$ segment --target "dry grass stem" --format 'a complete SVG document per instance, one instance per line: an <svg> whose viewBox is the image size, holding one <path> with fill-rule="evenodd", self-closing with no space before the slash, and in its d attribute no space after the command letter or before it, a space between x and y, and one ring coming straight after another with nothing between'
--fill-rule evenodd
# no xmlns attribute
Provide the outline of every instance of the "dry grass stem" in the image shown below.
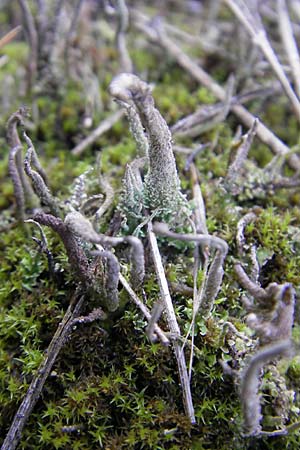
<svg viewBox="0 0 300 450"><path fill-rule="evenodd" d="M141 311L149 323L151 319L151 313L147 307L139 298L125 278L120 272L119 277L119 279L124 288L127 292L132 300ZM154 326L154 332L157 336L163 345L169 345L170 342L167 336L156 323Z"/></svg>
<svg viewBox="0 0 300 450"><path fill-rule="evenodd" d="M290 101L298 121L300 122L300 102L291 86L289 81L267 37L266 32L258 14L254 17L244 0L223 0L225 2L243 25L246 28L252 39L254 44L258 46L262 51L279 80L286 94Z"/></svg>
<svg viewBox="0 0 300 450"><path fill-rule="evenodd" d="M286 0L277 0L277 8L280 34L292 72L292 74L294 81L295 90L297 94L298 98L300 98L300 58L297 44L288 10Z"/></svg>
<svg viewBox="0 0 300 450"><path fill-rule="evenodd" d="M83 140L72 149L71 152L74 155L81 155L87 147L91 145L103 134L112 128L113 125L123 116L124 112L120 110L113 113L107 118L101 122L99 126L94 130Z"/></svg>
<svg viewBox="0 0 300 450"><path fill-rule="evenodd" d="M22 28L22 26L18 25L20 26L17 26L10 31L1 38L0 39L0 49L7 44L12 40L18 35Z"/></svg>
<svg viewBox="0 0 300 450"><path fill-rule="evenodd" d="M192 182L192 189L194 205L195 205L194 210L194 220L196 228L196 233L203 234L208 234L206 223L206 212L205 205L202 194L200 186L198 180L198 175L196 167L193 162L190 166L190 170Z"/></svg>
<svg viewBox="0 0 300 450"><path fill-rule="evenodd" d="M132 73L133 67L131 59L127 48L126 39L126 32L128 28L129 22L129 15L125 0L116 0L115 5L116 3L116 10L118 21L116 37L117 48L119 53L120 63L120 72Z"/></svg>
<svg viewBox="0 0 300 450"><path fill-rule="evenodd" d="M84 301L84 295L78 298L78 294L76 293L69 306L52 339L50 344L45 353L45 357L43 361L40 365L35 374L25 396L14 417L14 419L2 445L1 450L15 450L17 447L21 438L22 431L30 415L40 396L46 381L50 373L58 355L66 341L71 331L71 328L74 320L79 314Z"/></svg>
<svg viewBox="0 0 300 450"><path fill-rule="evenodd" d="M153 231L152 223L148 222L148 237L151 249L160 291L162 304L163 303L169 328L172 335L180 337L181 335L180 329L178 325L168 285L163 266L157 242L156 237ZM191 423L196 423L190 385L190 383L185 358L182 347L177 340L173 340L173 346L175 355L177 362L182 390L185 410L188 417Z"/></svg>
<svg viewBox="0 0 300 450"><path fill-rule="evenodd" d="M226 98L226 91L205 71L188 56L176 43L171 40L161 28L161 26L150 27L149 22L140 22L139 20L135 22L135 26L149 37L151 41L155 42L162 46L178 63L182 67L190 73L197 81L208 89L220 100L224 102ZM265 125L260 121L257 128L257 135L260 140L271 148L275 154L285 154L289 152L289 148ZM243 124L250 129L255 119L255 117L248 110L241 105L237 104L233 104L231 107L231 111L241 120ZM289 163L296 168L298 168L300 164L297 157L292 159L293 160Z"/></svg>
<svg viewBox="0 0 300 450"><path fill-rule="evenodd" d="M33 16L30 9L27 0L18 0L24 18L25 26L25 30L30 48L29 69L29 89L32 89L36 80L37 75L38 63L38 39L39 41L38 35Z"/></svg>

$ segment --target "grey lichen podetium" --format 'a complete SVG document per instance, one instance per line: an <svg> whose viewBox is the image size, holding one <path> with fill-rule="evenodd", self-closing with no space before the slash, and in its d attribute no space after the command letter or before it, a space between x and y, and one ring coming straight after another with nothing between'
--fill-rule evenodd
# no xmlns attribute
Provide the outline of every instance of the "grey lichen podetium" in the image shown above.
<svg viewBox="0 0 300 450"><path fill-rule="evenodd" d="M242 372L240 394L241 398L244 422L244 436L256 436L263 434L260 422L262 418L261 407L261 397L259 393L259 388L261 384L261 380L260 377L262 368L271 361L280 357L291 356L293 353L293 346L291 341L288 339L286 340L280 340L267 346L265 346L251 358L243 373Z"/></svg>
<svg viewBox="0 0 300 450"><path fill-rule="evenodd" d="M180 190L180 182L177 172L175 159L173 153L171 139L171 134L168 125L155 106L151 91L151 87L146 83L133 74L123 73L114 78L109 87L109 92L116 100L120 104L127 109L131 107L136 108L140 121L146 132L148 143L148 155L149 167L145 179L143 192L144 206L151 212L157 209L159 215L177 215L180 208L185 202Z"/></svg>
<svg viewBox="0 0 300 450"><path fill-rule="evenodd" d="M24 125L24 121L28 114L28 109L25 107L21 107L14 113L10 117L7 123L7 141L10 149L9 156L9 173L13 183L15 198L16 196L17 212L18 219L22 223L25 218L25 209L28 207L33 210L38 204L32 188L24 170L23 163L22 146L18 132L18 127Z"/></svg>
<svg viewBox="0 0 300 450"><path fill-rule="evenodd" d="M144 249L141 241L136 236L112 237L97 233L94 229L91 222L79 212L74 211L66 215L65 222L70 232L75 235L88 242L104 246L109 246L114 247L123 244L128 244L130 248L131 276L131 280L134 285L137 286L141 284L143 280L145 272Z"/></svg>
<svg viewBox="0 0 300 450"><path fill-rule="evenodd" d="M33 144L31 140L24 130L23 136L28 146L24 160L24 168L25 172L32 182L33 189L39 199L40 199L41 203L48 206L52 214L56 216L60 216L60 208L57 201L53 196L50 191L45 181L46 179L46 175L43 169L40 164L38 157ZM34 166L36 170L34 170L32 166Z"/></svg>
<svg viewBox="0 0 300 450"><path fill-rule="evenodd" d="M295 291L293 287L290 283L285 283L280 285L276 283L271 283L264 289L257 284L251 281L240 263L236 263L234 268L240 283L254 298L255 302L249 299L243 304L249 313L247 317L247 325L257 333L260 345L267 345L282 340L291 339L292 335L292 329L294 321L295 297Z"/></svg>

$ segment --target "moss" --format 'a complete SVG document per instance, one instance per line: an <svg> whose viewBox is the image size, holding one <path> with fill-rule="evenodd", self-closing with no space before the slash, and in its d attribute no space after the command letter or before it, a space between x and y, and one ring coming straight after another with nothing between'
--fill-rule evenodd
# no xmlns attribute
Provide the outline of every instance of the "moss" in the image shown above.
<svg viewBox="0 0 300 450"><path fill-rule="evenodd" d="M300 375L300 359L299 355L293 358L289 365L288 372L289 377L294 381L294 382L299 383Z"/></svg>
<svg viewBox="0 0 300 450"><path fill-rule="evenodd" d="M298 141L299 135L297 122L293 116L287 112L290 106L288 101L285 97L280 97L276 103L270 102L267 104L262 118L267 121L267 122L272 129L276 129L279 136L283 140L292 146Z"/></svg>
<svg viewBox="0 0 300 450"><path fill-rule="evenodd" d="M14 41L16 42L11 42L4 46L0 51L0 55L4 55L8 57L8 61L6 64L5 71L7 71L8 73L15 74L19 66L26 64L29 52L28 45L24 42ZM2 81L6 73L1 71L0 74L0 80Z"/></svg>
<svg viewBox="0 0 300 450"><path fill-rule="evenodd" d="M182 82L182 80L174 81L174 79L170 80L170 76L166 74L161 84L157 85L154 90L153 93L158 108L169 124L176 122L181 117L191 113L196 109L199 104L200 99L197 98L198 92L195 94L191 93Z"/></svg>
<svg viewBox="0 0 300 450"><path fill-rule="evenodd" d="M216 102L216 98L214 96L209 90L204 87L200 87L196 92L196 96L200 104L209 105L209 104L213 104Z"/></svg>
<svg viewBox="0 0 300 450"><path fill-rule="evenodd" d="M250 150L249 155L249 159L254 159L260 168L261 167L265 167L271 160L273 156L269 148L266 146L260 143L255 143Z"/></svg>
<svg viewBox="0 0 300 450"><path fill-rule="evenodd" d="M146 69L146 70L150 70L151 72L156 71L157 66L156 62L156 58L154 54L151 52L149 52L147 48L134 48L130 51L130 55L132 59L134 66L136 69L137 73L140 73Z"/></svg>

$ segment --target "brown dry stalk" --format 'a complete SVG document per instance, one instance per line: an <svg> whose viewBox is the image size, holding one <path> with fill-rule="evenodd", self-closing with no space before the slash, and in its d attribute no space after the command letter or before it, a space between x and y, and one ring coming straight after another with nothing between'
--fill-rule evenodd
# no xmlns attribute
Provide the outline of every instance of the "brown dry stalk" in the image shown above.
<svg viewBox="0 0 300 450"><path fill-rule="evenodd" d="M14 39L17 34L21 31L22 27L20 24L19 26L18 26L14 28L6 34L1 38L0 39L0 49L7 44L12 40Z"/></svg>

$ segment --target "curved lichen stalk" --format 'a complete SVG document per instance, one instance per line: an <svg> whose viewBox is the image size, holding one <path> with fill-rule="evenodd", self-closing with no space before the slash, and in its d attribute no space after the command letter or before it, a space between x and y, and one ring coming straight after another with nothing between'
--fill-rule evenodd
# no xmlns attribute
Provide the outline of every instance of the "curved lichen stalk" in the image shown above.
<svg viewBox="0 0 300 450"><path fill-rule="evenodd" d="M204 248L206 247L215 249L215 253L202 287L198 295L198 304L196 310L196 314L200 308L202 316L207 317L209 316L213 307L215 299L219 291L222 282L224 271L223 267L224 261L228 252L228 245L224 240L216 236L205 234L182 234L173 232L169 229L167 224L157 222L153 224L154 233L158 235L186 242L195 242Z"/></svg>
<svg viewBox="0 0 300 450"><path fill-rule="evenodd" d="M142 125L146 130L148 141L148 148L149 168L145 179L144 188L144 205L151 211L158 209L159 212L175 214L178 210L178 207L183 204L183 199L180 189L180 183L177 172L175 159L172 151L171 134L167 124L155 106L150 86L141 80L137 76L130 74L124 73L115 77L111 83L109 89L111 95L128 110L131 107L136 108Z"/></svg>
<svg viewBox="0 0 300 450"><path fill-rule="evenodd" d="M28 114L28 111L26 107L22 107L17 111L11 115L7 123L7 141L10 149L9 154L9 173L13 183L17 206L17 212L18 218L22 223L25 218L25 211L26 207L32 208L37 205L33 190L26 176L23 166L22 145L19 136L17 127L23 124L25 118Z"/></svg>
<svg viewBox="0 0 300 450"><path fill-rule="evenodd" d="M141 285L145 272L144 251L142 243L136 236L112 237L97 233L88 219L78 212L73 211L68 214L65 219L65 223L71 233L88 242L104 246L109 246L113 247L124 244L128 244L130 248L131 276L131 280L134 285L137 286Z"/></svg>
<svg viewBox="0 0 300 450"><path fill-rule="evenodd" d="M261 383L260 378L260 372L264 366L275 358L283 356L290 356L292 347L292 344L290 340L285 340L276 342L269 346L264 347L252 357L242 376L241 385L241 398L244 422L244 432L246 436L258 436L261 432L261 427L260 422L262 418L259 389Z"/></svg>
<svg viewBox="0 0 300 450"><path fill-rule="evenodd" d="M55 216L59 216L60 212L57 200L53 197L45 181L46 180L46 176L39 162L35 149L31 140L24 131L23 136L28 146L24 160L24 170L27 175L31 180L34 191L40 200L42 204L47 205ZM35 171L32 166L33 166L37 169Z"/></svg>

